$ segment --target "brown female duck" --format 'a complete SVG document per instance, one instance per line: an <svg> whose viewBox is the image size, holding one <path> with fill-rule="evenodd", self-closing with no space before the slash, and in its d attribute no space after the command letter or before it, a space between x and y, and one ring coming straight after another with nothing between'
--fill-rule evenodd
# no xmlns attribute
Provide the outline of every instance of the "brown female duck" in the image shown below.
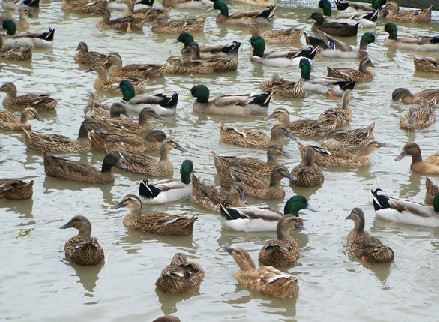
<svg viewBox="0 0 439 322"><path fill-rule="evenodd" d="M410 130L426 128L430 126L436 122L436 99L428 102L422 103L418 108L410 107L411 108L400 117L400 128Z"/></svg>
<svg viewBox="0 0 439 322"><path fill-rule="evenodd" d="M28 107L32 107L39 111L50 111L54 110L58 102L58 99L54 99L46 95L28 94L17 96L16 86L10 82L5 82L0 88L0 92L4 92L7 94L3 101L3 106L9 108L13 108L22 110Z"/></svg>
<svg viewBox="0 0 439 322"><path fill-rule="evenodd" d="M0 179L0 199L13 200L26 200L32 198L33 192L33 185L34 181L26 182L16 179Z"/></svg>
<svg viewBox="0 0 439 322"><path fill-rule="evenodd" d="M90 92L89 97L87 101L87 105L84 108L84 118L91 118L96 119L107 118L111 118L111 107L107 105L100 102L98 98L97 99L93 93L94 92Z"/></svg>
<svg viewBox="0 0 439 322"><path fill-rule="evenodd" d="M127 10L125 10L124 15L126 17L132 17L137 21L146 21L151 22L155 20L160 17L168 17L169 13L169 9L149 8L143 8L135 10L134 9L135 1L131 0L125 0L123 1L127 6Z"/></svg>
<svg viewBox="0 0 439 322"><path fill-rule="evenodd" d="M76 215L67 223L59 228L61 229L72 228L72 227L78 229L78 234L67 241L64 246L65 256L66 259L74 264L87 266L98 265L104 261L104 253L102 248L95 237L91 237L91 224L87 218L81 215Z"/></svg>
<svg viewBox="0 0 439 322"><path fill-rule="evenodd" d="M123 66L121 56L116 53L110 53L104 63L108 68L108 75L112 78L121 78L146 79L159 77L164 75L160 69L161 65L147 64L132 64Z"/></svg>
<svg viewBox="0 0 439 322"><path fill-rule="evenodd" d="M402 88L398 88L393 91L392 96L392 100L397 101L401 101L406 104L408 104L423 103L424 101L439 100L439 89L426 89L414 94L411 93L408 89Z"/></svg>
<svg viewBox="0 0 439 322"><path fill-rule="evenodd" d="M326 22L323 16L320 12L314 12L307 20L316 20L312 27L312 31L321 31L334 36L356 36L358 32L358 28L359 24L351 25L347 23L339 22Z"/></svg>
<svg viewBox="0 0 439 322"><path fill-rule="evenodd" d="M294 97L301 98L305 97L305 92L304 85L305 79L301 78L296 82L283 79L276 72L271 78L272 79L262 81L259 85L259 88L264 91L270 91L279 96L284 97L290 98Z"/></svg>
<svg viewBox="0 0 439 322"><path fill-rule="evenodd" d="M91 2L87 0L62 0L61 9L67 11L72 11L80 13L88 14L93 13L100 9L107 6L108 1L104 0L99 0L92 2Z"/></svg>
<svg viewBox="0 0 439 322"><path fill-rule="evenodd" d="M385 10L389 11L385 18L392 21L405 22L430 22L431 18L431 12L433 5L426 9L422 10L410 10L400 11L398 3L394 1L391 1L386 4L384 11Z"/></svg>
<svg viewBox="0 0 439 322"><path fill-rule="evenodd" d="M31 60L32 56L32 47L28 46L29 47L3 47L3 40L1 36L0 38L0 59L8 59L18 61Z"/></svg>
<svg viewBox="0 0 439 322"><path fill-rule="evenodd" d="M346 150L348 151L358 149L366 145L371 141L375 141L373 134L373 130L375 125L375 121L372 124L365 128L361 128L352 130L337 130L332 132L328 138L322 141L322 145L330 149L341 150Z"/></svg>
<svg viewBox="0 0 439 322"><path fill-rule="evenodd" d="M113 103L110 108L106 104L101 104L94 96L91 92L87 105L84 109L85 118L93 118L99 123L101 127L104 126L115 128L114 127L118 128L116 122L120 120L124 120L132 117L121 103Z"/></svg>
<svg viewBox="0 0 439 322"><path fill-rule="evenodd" d="M424 159L422 159L420 146L414 142L410 142L405 145L401 154L394 160L398 161L408 155L412 156L412 162L410 168L414 172L430 174L439 174L439 152L433 154L428 156Z"/></svg>
<svg viewBox="0 0 439 322"><path fill-rule="evenodd" d="M135 31L141 31L144 25L144 21L140 21L131 16L123 17L124 18L110 19L111 15L110 11L106 8L101 8L94 12L91 16L102 16L98 20L96 24L97 27L103 29L112 29L120 31L128 32Z"/></svg>
<svg viewBox="0 0 439 322"><path fill-rule="evenodd" d="M347 246L350 252L351 252L357 257L366 262L375 263L386 263L391 262L394 258L394 253L392 249L382 244L380 240L364 230L364 224L365 224L363 211L359 208L353 208L351 214L345 218L348 219L352 219L355 224L355 228L348 234L347 241Z"/></svg>
<svg viewBox="0 0 439 322"><path fill-rule="evenodd" d="M163 17L158 17L151 25L151 31L158 33L170 33L193 32L198 32L203 31L204 27L207 17L205 17L199 20L193 19L169 20Z"/></svg>
<svg viewBox="0 0 439 322"><path fill-rule="evenodd" d="M344 127L348 125L352 119L352 110L350 107L350 102L352 95L352 89L346 89L343 95L342 100L342 106L335 108L330 108L321 113L319 117L320 120L324 119L329 120L335 120L336 124L335 128Z"/></svg>
<svg viewBox="0 0 439 322"><path fill-rule="evenodd" d="M216 18L216 22L219 24L237 25L258 24L269 25L273 24L274 19L274 15L276 6L272 5L263 10L243 11L234 12L232 15L229 15L229 10L227 5L223 2L219 1L215 1L213 8L220 11Z"/></svg>
<svg viewBox="0 0 439 322"><path fill-rule="evenodd" d="M300 43L301 38L304 33L305 27L300 29L296 28L292 28L264 31L261 35L259 32L259 28L257 24L248 24L250 29L250 33L254 36L260 35L264 39L267 44L295 44Z"/></svg>
<svg viewBox="0 0 439 322"><path fill-rule="evenodd" d="M77 53L74 56L74 61L79 64L90 65L94 64L95 63L103 63L106 59L108 57L104 54L88 50L88 45L84 42L80 42L77 48L76 49Z"/></svg>
<svg viewBox="0 0 439 322"><path fill-rule="evenodd" d="M351 68L333 68L327 67L327 76L330 77L347 80L355 82L369 82L373 80L373 73L367 70L367 67L374 67L369 57L365 57L361 59L358 70Z"/></svg>
<svg viewBox="0 0 439 322"><path fill-rule="evenodd" d="M298 179L289 181L291 187L295 186L306 187L313 187L322 185L324 180L324 176L322 171L314 162L314 148L310 146L305 148L305 152L302 157L302 162L297 166L292 169L291 175Z"/></svg>
<svg viewBox="0 0 439 322"><path fill-rule="evenodd" d="M22 113L20 118L15 114L11 112L4 110L0 110L0 128L5 130L14 131L23 131L23 129L30 130L32 126L28 122L29 118L34 118L41 121L42 120L39 116L37 112L33 107L30 107L25 109Z"/></svg>
<svg viewBox="0 0 439 322"><path fill-rule="evenodd" d="M413 56L413 59L416 72L417 71L429 72L434 73L439 73L439 59L423 58L417 58Z"/></svg>
<svg viewBox="0 0 439 322"><path fill-rule="evenodd" d="M439 190L438 186L434 185L432 181L427 177L426 178L426 194L424 200L424 204L426 205L433 206L433 202L434 198L439 191Z"/></svg>

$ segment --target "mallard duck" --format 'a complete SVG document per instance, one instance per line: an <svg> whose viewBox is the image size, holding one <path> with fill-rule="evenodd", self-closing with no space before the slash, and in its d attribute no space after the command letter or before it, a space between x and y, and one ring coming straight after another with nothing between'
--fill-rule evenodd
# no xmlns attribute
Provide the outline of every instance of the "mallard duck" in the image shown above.
<svg viewBox="0 0 439 322"><path fill-rule="evenodd" d="M7 96L3 99L2 103L4 107L17 109L24 110L25 108L32 107L39 111L50 111L54 110L59 100L52 98L47 95L28 94L17 96L17 90L15 85L11 82L5 82L0 88L0 92L5 92Z"/></svg>
<svg viewBox="0 0 439 322"><path fill-rule="evenodd" d="M270 91L274 94L283 97L293 98L294 97L301 98L305 97L305 92L304 85L305 79L301 78L296 82L283 79L276 72L271 78L272 79L262 81L259 85L259 88L264 91Z"/></svg>
<svg viewBox="0 0 439 322"><path fill-rule="evenodd" d="M358 70L351 68L333 68L327 67L327 76L337 78L348 80L355 82L369 82L373 80L373 73L367 70L367 67L374 67L369 57L365 57L361 59Z"/></svg>
<svg viewBox="0 0 439 322"><path fill-rule="evenodd" d="M1 3L2 8L5 9L17 9L26 8L35 9L39 8L39 6L40 0L24 0L20 1L14 0L3 0Z"/></svg>
<svg viewBox="0 0 439 322"><path fill-rule="evenodd" d="M81 41L76 49L77 53L74 56L74 61L79 64L92 65L90 64L98 63L102 63L106 60L107 56L104 54L88 50L88 47L86 43Z"/></svg>
<svg viewBox="0 0 439 322"><path fill-rule="evenodd" d="M221 140L226 143L242 146L251 147L267 148L272 145L277 145L283 148L283 143L282 138L285 136L293 140L298 139L292 135L287 129L279 124L272 127L270 137L263 133L255 130L243 129L239 127L228 125L228 126L220 122L219 127Z"/></svg>
<svg viewBox="0 0 439 322"><path fill-rule="evenodd" d="M267 44L294 44L300 42L301 38L304 33L305 27L300 29L296 28L281 29L264 31L261 35L259 32L259 28L257 24L247 24L250 29L250 33L254 36L260 35L264 39Z"/></svg>
<svg viewBox="0 0 439 322"><path fill-rule="evenodd" d="M383 41L383 45L389 47L401 48L401 49L433 51L434 50L439 50L439 36L434 37L417 35L402 37L398 38L397 33L397 26L392 23L386 23L384 30L380 30L388 33L389 37Z"/></svg>
<svg viewBox="0 0 439 322"><path fill-rule="evenodd" d="M3 39L3 45L6 47L51 47L53 44L55 29L49 28L48 31L42 32L23 32L16 35L16 27L15 23L11 20L4 20L1 27L7 30L6 36L2 35L1 36Z"/></svg>
<svg viewBox="0 0 439 322"><path fill-rule="evenodd" d="M413 142L409 142L404 146L403 150L399 156L394 160L399 161L406 156L409 155L412 157L412 162L410 168L414 172L430 174L439 174L439 152L433 154L428 156L424 159L422 159L421 152L419 145Z"/></svg>
<svg viewBox="0 0 439 322"><path fill-rule="evenodd" d="M359 2L344 1L340 0L335 0L336 7L339 12L341 11L347 13L345 14L350 15L353 13L357 13L358 11L369 12L373 12L377 10L381 10L382 6L386 4L386 0L372 0L371 4L367 3Z"/></svg>
<svg viewBox="0 0 439 322"><path fill-rule="evenodd" d="M434 198L439 191L439 190L438 186L434 185L432 181L427 177L426 178L426 194L424 200L424 204L427 205L432 206Z"/></svg>
<svg viewBox="0 0 439 322"><path fill-rule="evenodd" d="M354 49L349 45L323 32L319 31L323 42L318 45L319 47L318 52L321 56L348 59L354 59L363 58L368 56L367 48L369 44L373 43L375 40L375 36L371 32L367 32L363 34L360 41L360 45L358 50Z"/></svg>
<svg viewBox="0 0 439 322"><path fill-rule="evenodd" d="M335 108L330 108L326 110L319 115L319 119L335 120L336 124L335 128L344 127L348 125L352 119L352 110L349 105L350 105L350 101L352 96L352 90L348 89L344 92L342 99L342 106Z"/></svg>
<svg viewBox="0 0 439 322"><path fill-rule="evenodd" d="M214 56L233 57L235 58L238 57L238 54L241 43L237 41L233 41L231 44L215 46L205 46L199 47L200 53L203 57L208 57L214 55ZM189 44L195 41L193 37L189 32L182 32L177 39L176 42L181 42L184 46L181 51L182 54L186 54L190 53Z"/></svg>
<svg viewBox="0 0 439 322"><path fill-rule="evenodd" d="M317 211L312 208L305 197L299 195L295 195L289 199L285 204L283 213L277 210L267 207L245 206L247 207L233 207L221 205L220 207L221 213L221 222L223 227L230 230L243 231L277 231L277 225L278 221L287 216L299 217L299 211L302 209L308 209L312 211ZM303 228L303 220L298 218L298 225L295 227Z"/></svg>
<svg viewBox="0 0 439 322"><path fill-rule="evenodd" d="M161 212L152 212L145 215L141 215L142 209L142 203L139 197L133 194L129 194L124 197L122 201L110 208L115 209L126 207L130 209L130 211L124 218L123 223L125 227L132 229L139 230L151 233L156 233L161 235L176 236L185 236L193 234L193 227L194 223L197 219L195 216L190 218L177 215L171 215Z"/></svg>
<svg viewBox="0 0 439 322"><path fill-rule="evenodd" d="M240 268L239 270L235 271L233 275L241 285L252 290L259 291L264 294L277 297L296 297L299 290L298 279L280 271L271 266L260 266L258 269L246 250L241 248L233 248L226 246L222 246L226 251L233 256L234 259Z"/></svg>
<svg viewBox="0 0 439 322"><path fill-rule="evenodd" d="M182 9L202 9L209 8L213 6L213 2L208 1L204 0L163 0L163 7L177 8Z"/></svg>
<svg viewBox="0 0 439 322"><path fill-rule="evenodd" d="M122 93L123 97L122 105L128 110L139 113L146 107L150 108L158 115L173 115L176 113L176 109L178 102L178 94L174 93L171 97L167 96L162 93L154 94L150 94L136 95L134 87L131 82L127 80L123 80L119 85L119 88Z"/></svg>
<svg viewBox="0 0 439 322"><path fill-rule="evenodd" d="M100 16L96 24L97 27L103 29L114 29L120 31L128 32L135 31L141 31L144 25L144 21L135 20L135 18L131 16L120 18L110 20L111 16L110 12L107 8L103 7L93 13L92 16Z"/></svg>
<svg viewBox="0 0 439 322"><path fill-rule="evenodd" d="M15 24L17 28L18 31L25 31L29 29L30 25L28 19L29 18L33 19L34 17L31 11L27 8L20 8L19 11L19 20L12 19L8 17L0 17L0 25L6 20L12 20Z"/></svg>
<svg viewBox="0 0 439 322"><path fill-rule="evenodd" d="M275 2L271 0L235 0L236 3L242 3L251 5L262 6L266 6L275 5Z"/></svg>
<svg viewBox="0 0 439 322"><path fill-rule="evenodd" d="M331 8L331 3L327 0L319 0L319 8L322 8L325 19L327 22L332 23L336 22L339 23L347 23L351 25L358 23L360 28L374 28L376 25L375 21L377 20L378 14L378 10L372 13L364 12L352 13L349 16L344 13L337 14L336 16L332 17Z"/></svg>
<svg viewBox="0 0 439 322"><path fill-rule="evenodd" d="M0 179L0 199L13 200L26 200L32 198L33 192L33 187L34 181L27 182L17 179Z"/></svg>
<svg viewBox="0 0 439 322"><path fill-rule="evenodd" d="M351 252L357 257L366 262L377 263L386 263L391 262L394 258L394 251L389 247L384 245L378 238L373 236L364 229L365 220L363 211L359 208L353 208L351 214L345 218L354 220L355 225L354 229L347 235L347 246L350 252Z"/></svg>
<svg viewBox="0 0 439 322"><path fill-rule="evenodd" d="M58 152L62 153L69 152L86 152L91 150L91 142L88 136L89 132L94 130L106 133L105 132L94 119L85 119L82 123L79 130L79 134L77 139L71 139L65 136L57 134L46 134L33 131L28 131L24 129L26 144L29 149L42 152Z"/></svg>
<svg viewBox="0 0 439 322"><path fill-rule="evenodd" d="M92 92L89 98L89 102L84 110L85 118L92 118L97 120L101 127L105 126L112 129L117 126L116 122L118 121L125 120L132 117L123 105L119 103L114 103L109 107L101 103L95 98ZM149 131L153 130L153 126L151 126ZM95 105L95 101L97 104Z"/></svg>
<svg viewBox="0 0 439 322"><path fill-rule="evenodd" d="M320 12L313 12L311 16L306 19L311 20L316 20L312 27L312 31L322 31L330 35L347 37L352 36L356 36L358 32L358 28L359 24L358 22L353 25L343 22L326 22L323 16Z"/></svg>
<svg viewBox="0 0 439 322"><path fill-rule="evenodd" d="M108 1L104 0L99 0L91 2L87 0L62 0L61 7L62 10L68 11L72 11L85 14L90 14L95 12L101 8L106 7L107 7L107 5Z"/></svg>
<svg viewBox="0 0 439 322"><path fill-rule="evenodd" d="M3 40L1 36L0 39L0 59L9 59L18 61L27 60L31 60L32 56L32 47L3 47Z"/></svg>
<svg viewBox="0 0 439 322"><path fill-rule="evenodd" d="M81 215L76 215L67 223L59 228L61 229L72 228L72 227L78 229L79 233L67 241L64 246L65 255L66 259L75 264L88 266L101 264L104 260L104 252L102 248L95 237L91 237L91 224L87 218Z"/></svg>
<svg viewBox="0 0 439 322"><path fill-rule="evenodd" d="M192 191L192 186L190 176L193 171L193 163L189 160L184 160L180 168L181 180L168 179L150 183L146 180L141 181L139 185L139 195L143 202L153 204L173 202L190 196Z"/></svg>
<svg viewBox="0 0 439 322"><path fill-rule="evenodd" d="M423 58L417 58L413 56L414 65L416 71L421 71L435 73L439 73L439 59Z"/></svg>
<svg viewBox="0 0 439 322"><path fill-rule="evenodd" d="M287 267L295 264L300 255L300 251L296 241L289 235L289 230L301 225L298 217L292 216L285 216L278 221L277 226L277 239L268 240L259 252L259 261L260 265L263 265L277 267Z"/></svg>
<svg viewBox="0 0 439 322"><path fill-rule="evenodd" d="M29 118L33 118L41 121L42 120L35 109L33 107L29 107L24 110L23 111L20 118L15 114L5 110L0 110L0 128L5 130L16 131L23 131L23 129L30 130L32 126L28 122Z"/></svg>
<svg viewBox="0 0 439 322"><path fill-rule="evenodd" d="M200 264L193 261L188 261L186 255L182 253L176 253L172 259L170 265L164 268L156 282L156 285L159 290L166 293L176 294L188 292L199 286L205 274Z"/></svg>
<svg viewBox="0 0 439 322"><path fill-rule="evenodd" d="M127 10L127 5L122 1L124 0L111 0L107 1L107 8L110 10L115 10L120 11ZM141 1L137 1L135 5L135 9L142 8L144 8L144 6L152 7L154 4L154 0L139 0Z"/></svg>
<svg viewBox="0 0 439 322"><path fill-rule="evenodd" d="M290 157L282 148L276 145L268 146L267 155L267 161L265 161L255 158L246 157L244 158L228 156L219 156L212 152L211 153L215 156L215 160L219 159L223 162L229 167L237 167L250 174L267 175L271 174L272 170L279 165L277 158L282 155L288 157Z"/></svg>
<svg viewBox="0 0 439 322"><path fill-rule="evenodd" d="M332 132L330 136L326 139L322 141L322 145L328 148L338 150L343 150L348 151L358 149L366 145L371 141L375 141L373 134L373 131L375 126L375 122L365 128L360 128L352 130L336 130Z"/></svg>
<svg viewBox="0 0 439 322"><path fill-rule="evenodd" d="M204 85L194 85L190 91L190 96L196 97L196 101L193 105L194 112L218 115L225 115L246 116L260 114L265 114L267 113L272 94L271 92L258 94L228 94L219 96L209 101L209 89Z"/></svg>
<svg viewBox="0 0 439 322"><path fill-rule="evenodd" d="M242 11L238 11L229 16L229 10L227 5L223 2L219 1L215 1L214 4L213 9L211 8L208 10L213 10L215 9L220 11L216 18L216 22L219 24L244 25L249 23L256 24L270 25L273 24L274 18L275 5L268 6L266 10Z"/></svg>
<svg viewBox="0 0 439 322"><path fill-rule="evenodd" d="M409 104L422 103L425 101L439 100L439 89L429 89L423 90L415 94L412 94L408 89L402 88L398 88L393 91L392 96L392 100L397 101L401 101L404 103Z"/></svg>
<svg viewBox="0 0 439 322"><path fill-rule="evenodd" d="M87 101L87 105L84 108L84 118L102 119L103 118L111 118L111 107L107 105L100 102L98 98L97 99L93 93L94 92L90 92L89 97ZM122 118L125 116L128 117L130 116L128 114L123 116L119 113L119 117ZM124 110L127 112L125 108Z"/></svg>
<svg viewBox="0 0 439 322"><path fill-rule="evenodd" d="M161 70L161 65L149 64L133 64L122 66L122 60L120 55L116 53L110 53L104 63L108 68L108 75L111 77L117 77L139 79L146 79L155 78L163 76L163 72Z"/></svg>
<svg viewBox="0 0 439 322"><path fill-rule="evenodd" d="M113 184L115 180L114 174L110 172L112 167L117 167L123 169L127 168L120 162L119 158L117 155L110 153L105 156L103 160L102 167L100 171L91 165L76 161L72 161L68 160L44 153L43 152L44 166L46 176L53 177L69 181L89 183L90 184Z"/></svg>
<svg viewBox="0 0 439 322"><path fill-rule="evenodd" d="M127 5L127 9L125 10L124 15L126 17L132 17L137 21L146 21L151 22L156 20L157 18L162 17L168 17L169 13L169 9L149 8L143 8L135 10L134 11L135 1L131 0L124 0L123 2Z"/></svg>
<svg viewBox="0 0 439 322"><path fill-rule="evenodd" d="M417 108L412 107L400 117L400 128L410 130L426 128L430 126L436 122L436 99L428 102L424 102L422 105Z"/></svg>
<svg viewBox="0 0 439 322"><path fill-rule="evenodd" d="M324 176L322 171L314 162L314 148L309 146L305 148L305 153L303 154L301 163L297 166L292 169L291 174L297 180L290 180L290 187L296 186L303 187L313 187L322 185L324 180Z"/></svg>
<svg viewBox="0 0 439 322"><path fill-rule="evenodd" d="M264 39L260 36L252 36L250 39L250 43L253 48L253 52L250 58L250 62L261 63L268 66L284 68L290 66L296 66L299 64L300 60L304 58L313 59L317 51L317 49L310 48L306 49L289 51L276 51L265 53L265 43Z"/></svg>
<svg viewBox="0 0 439 322"><path fill-rule="evenodd" d="M186 153L188 151L182 147L174 140L170 139L166 139L161 143L160 154L160 159L158 160L149 156L134 153L120 149L113 150L114 153L120 155L121 163L125 166L125 170L131 172L157 177L162 177L173 176L174 168L169 158L170 150L176 149Z"/></svg>
<svg viewBox="0 0 439 322"><path fill-rule="evenodd" d="M385 16L386 19L394 21L403 22L430 22L431 18L431 12L433 5L426 9L422 10L410 10L400 11L398 3L394 1L391 1L386 4L385 9L389 12Z"/></svg>
<svg viewBox="0 0 439 322"><path fill-rule="evenodd" d="M237 182L232 184L228 192L221 190L219 190L214 186L203 183L192 173L191 177L192 187L192 191L191 198L192 202L200 206L208 209L213 210L218 213L220 212L220 203L225 203L232 206L239 207L246 205L246 201L244 197L244 187L241 183Z"/></svg>
<svg viewBox="0 0 439 322"><path fill-rule="evenodd" d="M199 32L203 31L204 27L207 17L205 17L199 20L195 19L170 20L162 17L158 17L151 25L151 31L158 33L180 33L185 31L188 32Z"/></svg>

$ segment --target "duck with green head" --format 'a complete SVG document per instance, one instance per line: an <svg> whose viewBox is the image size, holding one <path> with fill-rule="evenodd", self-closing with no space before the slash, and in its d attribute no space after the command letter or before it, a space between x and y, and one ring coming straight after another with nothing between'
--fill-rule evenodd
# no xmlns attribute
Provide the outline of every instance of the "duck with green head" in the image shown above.
<svg viewBox="0 0 439 322"><path fill-rule="evenodd" d="M329 22L323 17L322 13L318 12L314 12L306 20L316 20L312 27L312 31L316 32L321 31L325 32L328 34L336 36L342 36L347 37L356 36L358 32L358 28L359 24L358 21L356 24L352 25L348 23L344 22Z"/></svg>
<svg viewBox="0 0 439 322"><path fill-rule="evenodd" d="M226 57L238 57L238 54L241 43L237 41L233 41L231 44L215 46L203 46L199 47L200 54L204 57L213 56L211 55ZM193 36L188 32L182 32L179 36L175 42L181 42L184 46L181 51L182 54L190 54L190 50L189 46L191 42L195 42Z"/></svg>
<svg viewBox="0 0 439 322"><path fill-rule="evenodd" d="M367 3L336 0L335 2L338 12L342 12L346 15L350 15L358 13L372 13L378 10L378 11L382 9L382 6L386 4L386 0L372 0L371 4Z"/></svg>
<svg viewBox="0 0 439 322"><path fill-rule="evenodd" d="M322 38L322 42L319 46L320 48L318 52L321 56L348 59L354 59L366 57L368 54L367 49L368 45L375 41L375 36L371 32L367 32L363 34L361 38L360 43L359 49L354 49L349 45L323 32L319 32Z"/></svg>
<svg viewBox="0 0 439 322"><path fill-rule="evenodd" d="M347 23L351 25L355 25L355 24L359 23L359 27L364 28L373 28L377 25L375 22L378 16L378 11L371 13L365 13L361 12L355 13L351 13L348 15L345 13L341 13L331 18L331 3L327 0L319 0L319 8L321 8L326 21L329 22Z"/></svg>
<svg viewBox="0 0 439 322"><path fill-rule="evenodd" d="M383 42L384 46L412 50L427 51L434 51L439 50L439 35L433 37L429 36L413 35L415 36L398 37L397 32L397 26L392 23L386 23L384 29L378 31L384 31L388 33L389 37Z"/></svg>
<svg viewBox="0 0 439 322"><path fill-rule="evenodd" d="M229 16L229 10L227 5L223 2L219 1L215 1L213 8L208 9L210 11L215 9L220 11L216 18L216 22L220 24L242 25L249 24L273 24L274 18L274 14L275 6L269 6L264 10L242 11L236 12Z"/></svg>
<svg viewBox="0 0 439 322"><path fill-rule="evenodd" d="M50 28L46 31L42 33L40 32L23 32L19 34L16 34L16 24L11 20L4 20L2 24L2 28L7 30L6 35L2 35L3 41L3 45L6 47L51 47L53 44L55 29Z"/></svg>

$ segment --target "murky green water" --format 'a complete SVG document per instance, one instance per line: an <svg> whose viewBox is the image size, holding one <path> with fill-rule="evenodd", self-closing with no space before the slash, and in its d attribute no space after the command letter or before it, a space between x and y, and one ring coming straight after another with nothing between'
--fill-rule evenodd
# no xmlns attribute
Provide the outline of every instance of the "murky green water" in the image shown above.
<svg viewBox="0 0 439 322"><path fill-rule="evenodd" d="M192 207L190 200L165 206L145 207L144 211L162 210L172 213L198 214L193 236L181 238L164 237L127 230L122 223L126 210L111 210L110 206L120 201L127 193L137 193L137 182L143 177L118 171L114 186L95 187L45 177L42 156L26 149L23 135L0 133L1 155L0 178L26 178L35 180L33 200L23 202L1 201L0 319L18 319L30 321L67 321L90 320L115 321L147 321L164 314L175 314L185 321L208 321L235 320L239 321L346 320L382 321L409 320L433 321L437 319L439 230L391 223L376 218L371 203L370 188L381 187L387 194L423 201L425 176L409 173L409 157L399 162L394 161L405 142L415 140L426 155L439 150L437 125L411 133L399 129L399 115L409 107L391 101L391 92L398 87L406 87L415 92L426 88L439 87L439 75L415 73L412 61L413 52L392 50L381 46L387 34L378 34L376 43L369 46L370 57L376 66L374 82L358 85L353 94L352 106L354 113L351 128L362 127L376 121L375 138L390 145L371 154L372 166L358 170L324 169L325 181L321 189L290 189L284 181L288 198L294 194L304 194L320 212L305 214L307 230L295 234L301 249L300 265L287 271L300 279L298 300L269 298L241 288L231 274L238 268L231 257L220 248L225 244L246 248L255 260L261 247L273 233L241 233L222 230L218 216ZM181 47L171 42L177 37L152 34L146 25L143 34L126 34L97 30L94 17L63 13L58 2L42 1L39 19L33 22L32 29L56 28L54 49L35 50L32 63L21 65L0 61L0 81L15 81L19 92L49 93L61 99L55 113L42 113L45 122L32 122L34 130L49 133L53 132L75 137L83 117L83 110L95 76L78 67L72 60L78 41L86 41L91 50L120 53L125 63L162 63L169 55L178 55ZM173 10L171 17L209 16L204 33L194 36L202 44L216 44L237 40L242 41L246 50L240 51L239 71L210 77L168 77L150 84L151 92L176 91L181 95L177 115L155 125L178 140L189 152L185 154L173 150L171 157L176 169L185 158L193 159L196 175L212 184L216 173L210 152L265 158L265 152L226 145L220 142L218 127L219 121L234 122L234 118L197 115L192 112L192 102L183 98L194 84L205 84L210 88L212 97L224 93L257 92L259 82L279 71L282 77L299 78L299 69L281 70L250 64L249 32L244 29L218 27L215 22L216 12L181 12ZM394 264L367 266L347 255L345 246L347 234L354 224L344 219L353 207L360 207L365 211L366 227L395 250ZM78 213L92 220L93 232L103 246L107 259L104 266L88 268L72 266L64 260L63 245L76 231L58 229L62 224ZM207 273L199 291L182 296L169 296L156 292L154 282L175 253L181 251L200 262ZM310 94L304 99L285 100L273 99L269 108L286 107L294 118L317 117L325 108L339 106L340 100ZM308 24L305 19L313 9L278 9L275 28ZM358 61L340 61L318 57L314 60L312 76L326 76L326 66L357 67ZM411 24L400 28L400 33L439 34L439 25L436 21L426 25ZM268 131L273 124L260 117L236 119L236 124ZM103 153L69 154L70 159L86 161L100 167ZM286 149L294 156L282 162L290 169L301 161L295 142L289 141ZM31 229L29 236L17 238L20 229ZM119 98L97 95L107 102L114 102ZM268 202L271 207L283 208L283 202ZM428 57L439 57L439 53L429 53ZM432 176L433 182L439 183L439 176ZM248 197L250 203L264 204ZM274 45L267 45L267 50L276 49Z"/></svg>

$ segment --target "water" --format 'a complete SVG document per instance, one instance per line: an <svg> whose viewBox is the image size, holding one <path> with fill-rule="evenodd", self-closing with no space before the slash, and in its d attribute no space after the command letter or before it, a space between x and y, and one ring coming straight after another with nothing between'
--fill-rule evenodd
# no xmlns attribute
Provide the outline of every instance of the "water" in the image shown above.
<svg viewBox="0 0 439 322"><path fill-rule="evenodd" d="M0 292L0 319L35 321L69 321L86 320L129 321L150 320L164 314L174 314L183 320L209 321L232 320L242 321L315 320L323 319L376 321L407 320L437 320L439 230L391 223L375 218L369 189L379 187L390 195L423 201L425 176L409 172L410 158L394 162L406 142L416 140L425 155L438 151L437 125L413 133L399 130L399 115L409 107L391 100L391 92L398 87L407 87L413 92L438 86L439 75L415 73L411 55L421 56L425 54L384 48L381 44L388 34L378 32L376 42L370 46L369 53L375 66L375 81L356 86L351 106L354 112L351 128L362 127L376 121L375 138L391 145L371 153L372 166L360 169L324 169L325 181L320 189L291 189L283 182L288 198L295 194L304 194L319 213L303 213L307 230L294 234L301 249L299 265L287 270L300 279L298 300L270 298L241 288L231 274L238 268L231 256L221 249L223 244L246 248L254 259L267 239L275 237L273 233L242 233L222 230L218 216L193 207L189 200L164 206L145 207L144 212L160 210L176 214L199 215L191 237L165 237L128 230L121 224L127 209L111 210L110 206L120 201L127 193L137 193L137 183L143 176L117 171L115 185L97 187L45 177L42 156L26 149L22 134L0 133L2 155L0 177L35 179L33 199L28 201L2 201ZM128 34L97 30L94 17L63 13L58 2L43 0L38 20L33 22L31 30L56 27L54 49L35 50L32 63L0 62L1 82L14 81L20 93L48 93L60 99L56 112L42 114L44 122L32 122L33 130L76 137L86 103L95 75L88 73L73 62L74 51L79 41L86 41L90 50L120 53L125 63L160 63L171 55L178 55L182 46L171 43L177 36L155 35L145 26L143 34ZM167 77L150 83L151 91L179 92L180 100L176 116L154 124L179 141L190 152L171 151L171 159L176 169L174 178L180 177L177 170L184 159L193 159L197 176L210 183L214 182L216 174L210 150L223 154L265 158L265 152L220 143L218 122L232 123L269 132L272 125L260 116L248 118L213 117L192 113L192 101L183 98L194 84L207 84L213 97L222 93L257 92L259 82L278 72L284 77L299 79L299 69L280 70L254 65L249 62L249 34L246 29L217 27L215 20L216 12L181 12L173 10L171 18L209 15L204 34L196 34L195 38L202 44L214 44L240 40L243 44L237 72L204 77L190 76ZM345 247L347 235L354 223L344 220L354 206L365 210L366 228L395 250L395 262L390 265L365 265L348 254ZM107 256L104 266L87 268L72 266L64 260L63 245L77 231L58 228L76 214L85 215L91 220L94 232ZM156 292L154 282L176 252L183 252L201 263L207 273L198 291L180 296L170 296ZM284 100L274 97L269 112L278 107L289 108L293 119L316 117L326 108L339 106L341 100L310 94L304 99ZM305 19L313 9L277 9L275 28L310 25ZM344 61L316 57L311 75L326 76L326 66L358 67L358 60ZM436 21L426 25L410 24L400 27L399 33L439 34L439 25ZM85 161L100 168L102 153L68 154L69 159ZM289 141L286 149L294 156L281 161L290 169L301 161L295 142ZM97 93L100 98L110 104L120 98ZM284 201L272 201L268 205L281 209ZM18 238L19 230L28 230L28 236ZM265 204L249 197L250 204ZM439 53L428 53L427 57L439 57ZM230 11L246 8L237 4ZM267 51L281 46L267 45ZM383 28L384 21L379 21L377 29ZM348 40L355 46L359 38ZM437 185L439 177L432 176Z"/></svg>

